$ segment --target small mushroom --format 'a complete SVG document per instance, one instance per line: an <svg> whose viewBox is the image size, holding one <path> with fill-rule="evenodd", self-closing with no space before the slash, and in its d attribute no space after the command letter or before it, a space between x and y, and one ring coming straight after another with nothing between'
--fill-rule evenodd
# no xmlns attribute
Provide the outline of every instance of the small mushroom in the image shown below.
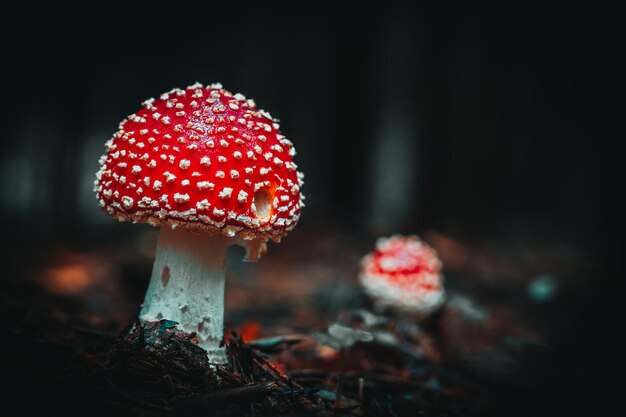
<svg viewBox="0 0 626 417"><path fill-rule="evenodd" d="M277 121L241 94L232 94L217 84L205 87L197 83L185 89L174 89L156 99L147 100L138 112L127 117L107 145L107 152L102 158L94 188L101 208L119 221L129 221L161 226L151 280L140 313L140 321L147 322L165 319L177 322L179 328L187 332L197 332L200 346L207 350L210 362L223 363L227 360L221 344L223 333L224 295L226 254L228 246L236 244L246 248L246 261L257 261L266 250L266 241L278 241L297 225L304 199L300 191L303 176L292 161L295 151L291 142L279 133Z"/></svg>
<svg viewBox="0 0 626 417"><path fill-rule="evenodd" d="M438 309L444 302L443 278L441 272L441 263L435 251L428 245L416 236L405 236L395 235L388 238L380 238L377 242L375 251L365 256L361 261L361 270L359 276L359 280L365 292L375 300L377 308L382 309L390 307L412 314L418 317L423 317Z"/></svg>

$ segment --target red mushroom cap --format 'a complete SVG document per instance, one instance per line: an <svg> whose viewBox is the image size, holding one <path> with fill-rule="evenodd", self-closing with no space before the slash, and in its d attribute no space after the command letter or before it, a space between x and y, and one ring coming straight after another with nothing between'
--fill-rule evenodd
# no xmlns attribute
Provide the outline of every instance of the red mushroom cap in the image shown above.
<svg viewBox="0 0 626 417"><path fill-rule="evenodd" d="M144 222L157 227L164 224L249 239L256 238L278 240L296 226L303 204L300 189L303 177L292 160L295 153L292 143L279 133L277 121L241 94L232 94L217 84L205 87L197 83L185 89L174 89L158 98L145 101L142 108L122 121L112 139L107 142L107 152L101 159L101 170L96 174L95 189L101 208L120 221Z"/></svg>
<svg viewBox="0 0 626 417"><path fill-rule="evenodd" d="M428 313L436 309L443 303L444 297L443 278L441 274L441 264L435 251L416 236L406 236L395 235L388 238L382 238L377 241L376 250L363 258L361 262L361 272L359 278L364 290L379 303L385 306L395 306L402 309L422 313Z"/></svg>

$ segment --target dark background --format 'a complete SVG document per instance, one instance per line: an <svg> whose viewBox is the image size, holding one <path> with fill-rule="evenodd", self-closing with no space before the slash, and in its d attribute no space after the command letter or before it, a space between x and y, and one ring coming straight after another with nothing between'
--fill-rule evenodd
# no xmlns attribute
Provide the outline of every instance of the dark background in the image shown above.
<svg viewBox="0 0 626 417"><path fill-rule="evenodd" d="M3 83L1 109L3 131L0 158L0 219L4 234L3 245L24 250L58 244L97 246L99 242L114 242L148 226L118 225L99 211L91 187L105 143L123 117L137 110L144 99L195 82L222 82L227 89L245 94L281 120L281 129L297 148L296 161L305 175L303 225L324 222L343 231L373 237L384 234L435 231L472 244L489 243L509 248L546 247L588 268L582 292L563 304L562 342L564 363L594 358L583 377L564 385L574 393L599 394L604 388L599 379L611 376L623 361L619 352L619 261L624 251L618 233L619 156L616 143L623 105L617 90L622 73L617 63L623 54L617 11L595 5L591 8L513 2L506 6L466 2L437 6L381 2L349 8L322 4L286 7L261 3L250 6L206 3L202 6L127 5L118 8L98 3L65 10L56 6L4 10L1 21Z"/></svg>
<svg viewBox="0 0 626 417"><path fill-rule="evenodd" d="M615 84L619 76L618 27L610 10L523 6L477 6L468 2L440 7L403 5L391 3L341 9L329 6L300 10L274 6L212 5L169 8L138 6L38 10L5 12L2 25L4 85L1 114L4 128L1 161L1 219L27 239L89 237L112 224L95 209L90 185L104 144L122 118L135 111L143 100L176 86L221 81L227 89L243 92L282 121L282 131L297 144L297 161L306 175L307 217L318 215L344 224L390 231L411 231L429 227L481 239L495 236L569 242L597 253L615 223L611 215L616 202L618 96Z"/></svg>

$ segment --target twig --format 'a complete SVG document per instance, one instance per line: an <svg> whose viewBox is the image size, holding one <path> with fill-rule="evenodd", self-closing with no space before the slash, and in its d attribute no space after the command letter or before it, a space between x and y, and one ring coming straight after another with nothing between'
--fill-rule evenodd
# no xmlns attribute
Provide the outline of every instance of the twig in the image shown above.
<svg viewBox="0 0 626 417"><path fill-rule="evenodd" d="M295 381L294 381L289 377L283 373L278 369L269 361L260 355L254 353L254 359L257 364L263 368L268 367L274 375L279 377L283 382L287 384L288 387L293 387L297 389L302 389L303 387Z"/></svg>
<svg viewBox="0 0 626 417"><path fill-rule="evenodd" d="M359 377L358 380L358 389L359 401L361 404L362 406L364 403L364 388L365 380L363 377Z"/></svg>
<svg viewBox="0 0 626 417"><path fill-rule="evenodd" d="M175 411L180 411L192 409L207 409L218 403L230 402L233 403L237 401L250 400L278 388L277 384L273 382L264 382L260 383L248 384L240 387L225 389L209 394L189 399L182 401L174 407Z"/></svg>

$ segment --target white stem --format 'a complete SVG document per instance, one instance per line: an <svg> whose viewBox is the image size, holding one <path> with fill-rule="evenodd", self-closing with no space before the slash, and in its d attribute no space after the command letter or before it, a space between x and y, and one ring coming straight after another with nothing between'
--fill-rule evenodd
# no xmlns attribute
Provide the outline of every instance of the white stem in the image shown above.
<svg viewBox="0 0 626 417"><path fill-rule="evenodd" d="M197 332L200 346L207 350L209 361L213 363L226 363L225 349L219 346L223 336L225 269L226 263L227 247L234 242L230 239L219 235L195 234L181 228L174 230L164 225L160 230L155 259L151 279L140 314L140 320L144 322L165 319L178 322L177 328L189 333Z"/></svg>

